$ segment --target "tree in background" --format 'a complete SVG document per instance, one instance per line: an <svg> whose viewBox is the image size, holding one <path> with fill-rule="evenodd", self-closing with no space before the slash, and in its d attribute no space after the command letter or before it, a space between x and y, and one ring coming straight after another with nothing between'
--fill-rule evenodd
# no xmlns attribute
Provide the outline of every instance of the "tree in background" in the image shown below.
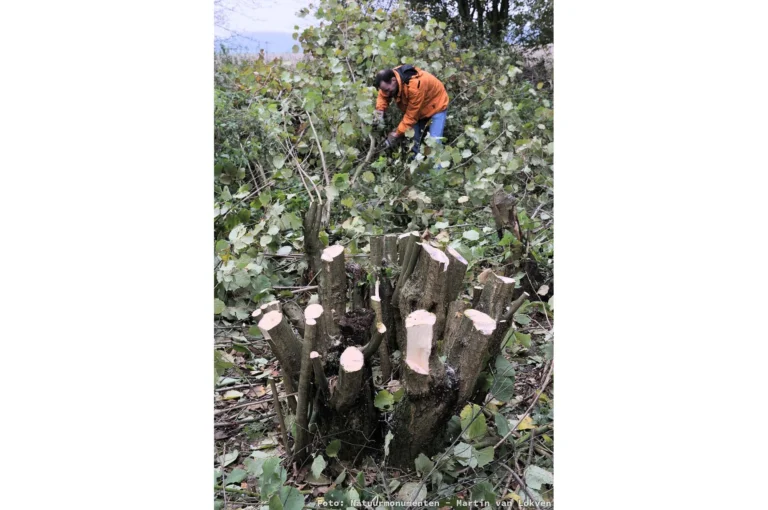
<svg viewBox="0 0 768 510"><path fill-rule="evenodd" d="M479 43L496 45L507 44L516 44L528 46L539 46L553 43L553 0L405 0L416 23L424 23L431 18L447 23L459 36L462 46ZM380 0L376 6L386 8L393 3L388 0Z"/></svg>

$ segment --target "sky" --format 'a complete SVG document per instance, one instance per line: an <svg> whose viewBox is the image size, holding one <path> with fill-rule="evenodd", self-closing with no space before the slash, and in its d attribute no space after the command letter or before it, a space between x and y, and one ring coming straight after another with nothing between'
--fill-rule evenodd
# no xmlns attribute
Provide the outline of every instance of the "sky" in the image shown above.
<svg viewBox="0 0 768 510"><path fill-rule="evenodd" d="M236 40L240 44L251 46L257 46L255 39L259 41L258 45L265 45L269 43L269 52L290 52L292 45L297 43L290 37L295 30L294 26L299 25L301 30L318 22L311 14L304 18L300 18L295 15L301 8L309 6L311 0L222 0L222 12L226 16L225 27L215 26L214 33L217 38L225 38L238 34L244 35Z"/></svg>

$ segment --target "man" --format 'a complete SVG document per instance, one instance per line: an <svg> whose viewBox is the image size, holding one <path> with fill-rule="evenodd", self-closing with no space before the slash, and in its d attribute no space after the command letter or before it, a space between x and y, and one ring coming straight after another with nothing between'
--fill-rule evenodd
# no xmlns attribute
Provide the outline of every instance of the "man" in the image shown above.
<svg viewBox="0 0 768 510"><path fill-rule="evenodd" d="M414 128L414 145L412 149L414 156L418 154L422 134L427 123L431 120L429 131L430 136L440 139L443 135L449 98L443 83L430 73L411 65L402 65L392 69L388 69L378 72L373 83L378 90L373 122L382 122L385 109L393 98L404 115L396 130L392 131L387 137L386 144L390 148L410 128Z"/></svg>

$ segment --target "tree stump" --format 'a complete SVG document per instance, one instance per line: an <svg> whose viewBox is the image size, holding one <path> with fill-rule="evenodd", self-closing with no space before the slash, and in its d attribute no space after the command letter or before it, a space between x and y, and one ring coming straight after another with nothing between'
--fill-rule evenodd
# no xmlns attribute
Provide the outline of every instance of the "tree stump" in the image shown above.
<svg viewBox="0 0 768 510"><path fill-rule="evenodd" d="M269 303L253 313L284 373L286 386L298 387L293 458L300 464L307 462L311 450L324 448L335 439L342 441L338 458L350 461L360 460L368 453L381 456L385 435L392 433L387 464L405 470L414 470L413 460L421 453L431 455L445 447L443 441L446 424L474 395L480 375L489 363L488 354L495 351L508 327L515 303L509 303L515 281L487 272L473 300L475 307L464 299L467 262L455 249L444 251L413 234L371 236L370 264L345 271L344 248L340 244L323 249L318 258L325 277L319 283L319 303L308 306L301 317L288 305L294 320L288 322L278 303ZM377 409L373 398L393 378L398 378L404 390L403 396L391 409ZM347 281L348 273L356 281L371 281L369 292L361 293ZM315 223L306 218L305 235L316 235ZM379 385L374 383L373 368L378 363L383 378ZM395 347L401 351L400 367L391 357ZM317 239L304 239L308 246L319 246ZM364 278L360 271L371 271L371 278Z"/></svg>

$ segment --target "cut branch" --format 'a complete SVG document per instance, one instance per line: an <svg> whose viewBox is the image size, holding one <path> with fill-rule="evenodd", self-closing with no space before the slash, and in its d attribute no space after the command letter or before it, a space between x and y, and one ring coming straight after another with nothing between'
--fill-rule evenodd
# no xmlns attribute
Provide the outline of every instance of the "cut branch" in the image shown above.
<svg viewBox="0 0 768 510"><path fill-rule="evenodd" d="M456 372L459 381L458 402L464 402L472 396L479 375L482 370L489 341L496 327L496 321L486 314L474 309L469 309L464 312L458 328L448 332L445 342L449 347L447 351L447 362Z"/></svg>
<svg viewBox="0 0 768 510"><path fill-rule="evenodd" d="M284 315L278 311L275 310L265 313L258 326L281 365L287 376L286 378L293 378L298 376L301 364L299 358L301 350L301 343L294 333Z"/></svg>
<svg viewBox="0 0 768 510"><path fill-rule="evenodd" d="M304 313L305 327L305 334L302 349L296 420L296 440L294 446L294 456L301 465L309 453L308 449L309 441L309 426L308 421L310 393L310 382L313 370L310 354L314 349L316 333L316 319L322 316L323 312L322 305L313 304L308 306Z"/></svg>
<svg viewBox="0 0 768 510"><path fill-rule="evenodd" d="M408 279L404 281L397 305L401 316L408 314L416 310L426 310L435 314L437 319L434 328L434 334L436 338L440 338L443 332L447 305L445 292L447 280L447 271L450 261L444 252L425 243L417 243L414 249L416 262L414 270Z"/></svg>
<svg viewBox="0 0 768 510"><path fill-rule="evenodd" d="M321 282L319 293L320 303L325 311L322 318L322 326L317 341L317 350L323 357L327 353L334 337L339 335L339 327L337 321L346 313L346 298L347 284L344 259L344 247L337 244L324 249L321 258L325 275Z"/></svg>
<svg viewBox="0 0 768 510"><path fill-rule="evenodd" d="M328 382L323 369L322 361L319 353L315 351L310 353L310 359L312 360L315 377L315 381L316 385L325 398L329 398L329 391Z"/></svg>
<svg viewBox="0 0 768 510"><path fill-rule="evenodd" d="M437 318L435 314L422 310L416 310L406 318L405 324L407 335L407 346L405 364L407 368L404 380L406 392L410 395L426 395L430 388L430 368L429 363L432 347L434 326Z"/></svg>
<svg viewBox="0 0 768 510"><path fill-rule="evenodd" d="M477 303L473 308L487 314L494 320L499 320L511 297L515 287L515 280L512 278L501 276L491 273L487 278L483 289Z"/></svg>
<svg viewBox="0 0 768 510"><path fill-rule="evenodd" d="M452 247L447 247L446 254L449 261L447 279L447 287L445 297L447 303L453 302L460 296L464 286L464 280L468 266L468 262Z"/></svg>
<svg viewBox="0 0 768 510"><path fill-rule="evenodd" d="M280 431L283 442L283 446L286 452L290 452L290 448L288 440L287 429L284 417L275 382L273 377L269 377L268 380L271 390L280 428Z"/></svg>
<svg viewBox="0 0 768 510"><path fill-rule="evenodd" d="M340 361L338 381L335 389L331 398L331 405L338 411L342 411L352 406L359 396L362 383L364 360L363 354L357 347L347 347L341 356Z"/></svg>
<svg viewBox="0 0 768 510"><path fill-rule="evenodd" d="M379 348L382 343L382 340L387 330L385 325L379 322L372 338L361 350L366 360L370 358Z"/></svg>

